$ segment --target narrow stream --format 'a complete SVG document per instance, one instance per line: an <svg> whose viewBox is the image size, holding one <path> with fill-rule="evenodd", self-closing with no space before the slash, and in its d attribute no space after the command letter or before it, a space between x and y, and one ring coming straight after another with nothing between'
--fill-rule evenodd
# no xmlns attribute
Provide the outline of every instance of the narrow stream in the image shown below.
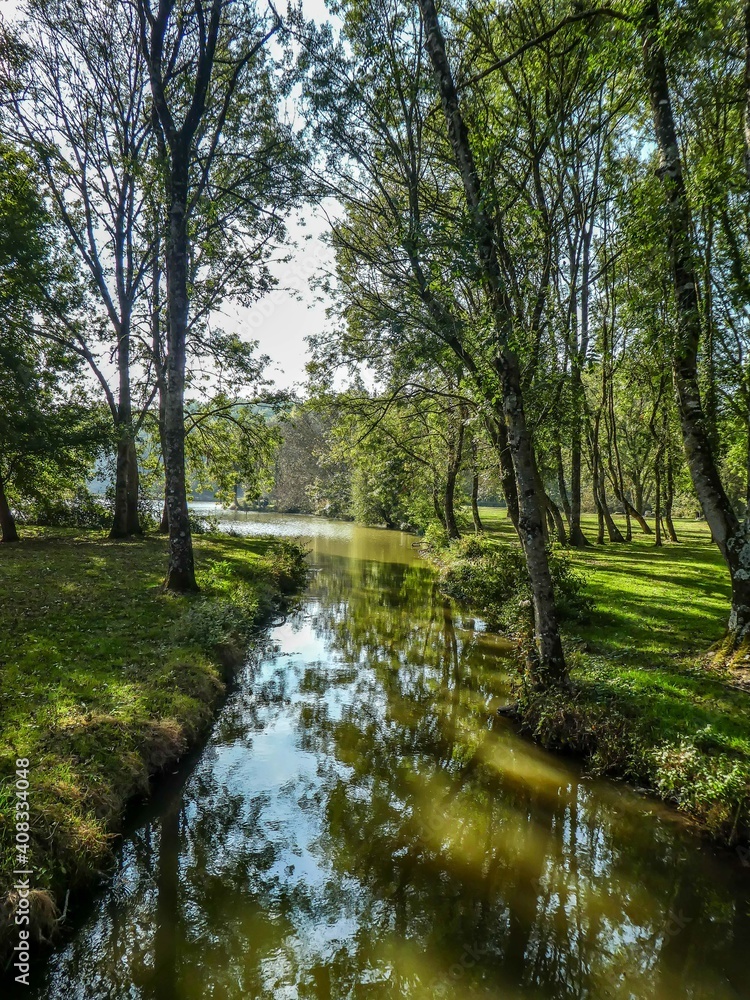
<svg viewBox="0 0 750 1000"><path fill-rule="evenodd" d="M586 779L574 764L541 751L516 735L495 709L508 698L502 641L451 609L436 591L432 572L417 558L410 536L337 522L266 514L226 516L238 530L308 537L314 575L300 610L275 630L245 666L203 752L165 784L119 850L117 870L70 941L50 958L41 982L23 995L59 1000L327 998L503 998L672 1000L750 998L750 875L732 857L713 853L666 810L614 784Z"/></svg>

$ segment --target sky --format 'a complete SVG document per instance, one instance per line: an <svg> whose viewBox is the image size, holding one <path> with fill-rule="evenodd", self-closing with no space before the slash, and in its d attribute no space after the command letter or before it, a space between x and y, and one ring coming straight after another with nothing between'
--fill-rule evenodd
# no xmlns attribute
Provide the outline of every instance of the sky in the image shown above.
<svg viewBox="0 0 750 1000"><path fill-rule="evenodd" d="M280 389L300 389L306 378L305 367L307 356L306 336L322 332L326 322L326 305L309 287L309 278L321 268L328 269L333 259L320 237L328 229L323 211L310 206L289 220L288 231L291 245L280 249L271 271L278 280L277 289L250 309L230 302L213 320L227 332L235 332L244 339L259 341L259 353L268 355L271 359L268 375ZM320 21L329 20L324 0L301 0L305 18ZM21 5L17 0L0 0L0 15L9 21L15 18ZM283 0L278 6L282 15L285 5ZM281 261L285 256L291 256L289 261Z"/></svg>
<svg viewBox="0 0 750 1000"><path fill-rule="evenodd" d="M288 227L290 239L296 246L282 248L278 256L291 256L288 262L277 261L271 269L278 282L277 288L251 308L230 304L216 320L227 331L236 332L245 340L258 340L260 353L273 359L267 373L279 388L292 389L300 387L305 378L305 365L308 358L305 337L323 331L326 321L326 300L321 300L320 293L310 288L310 279L322 271L328 271L332 264L332 255L321 237L328 227L321 210L310 207L291 220Z"/></svg>
<svg viewBox="0 0 750 1000"><path fill-rule="evenodd" d="M276 290L251 309L236 306L227 310L223 320L225 329L235 331L245 339L258 340L260 353L271 356L272 362L269 374L279 388L291 389L300 386L305 379L305 364L308 359L305 337L323 331L326 321L326 303L319 300L319 296L309 288L309 278L321 269L331 268L332 256L320 238L327 228L323 211L311 207L301 213L299 218L290 220L289 235L296 248L291 251L291 261L274 265L273 271L279 282ZM305 18L320 21L329 20L324 0L301 0Z"/></svg>

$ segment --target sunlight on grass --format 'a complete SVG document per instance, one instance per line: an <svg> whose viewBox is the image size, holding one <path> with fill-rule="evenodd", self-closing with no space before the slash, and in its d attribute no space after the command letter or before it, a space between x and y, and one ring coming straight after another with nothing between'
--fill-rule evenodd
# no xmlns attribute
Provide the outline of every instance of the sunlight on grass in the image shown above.
<svg viewBox="0 0 750 1000"><path fill-rule="evenodd" d="M19 545L0 549L0 588L3 594L4 627L0 634L0 786L13 778L18 756L30 759L32 862L38 889L58 891L88 877L109 858L110 835L131 795L147 790L150 775L183 752L207 721L222 690L222 668L215 651L196 637L175 645L171 635L175 625L197 603L225 601L243 586L249 614L262 614L287 570L271 541L201 536L194 544L203 593L197 598L168 596L160 591L166 563L166 541L156 537L116 545L89 533L35 531ZM3 836L0 863L4 894L12 883L12 836ZM2 810L5 824L13 813Z"/></svg>
<svg viewBox="0 0 750 1000"><path fill-rule="evenodd" d="M704 522L676 520L679 542L656 547L653 538L635 531L633 542L569 550L575 566L583 572L596 607L587 622L571 624L564 635L572 677L578 692L575 703L559 699L552 705L539 706L533 720L536 735L545 745L583 752L596 772L627 777L660 790L664 797L708 825L718 837L732 841L746 838L750 829L750 692L735 687L731 673L710 667L710 649L723 635L728 617L731 591L728 572ZM484 508L481 517L491 539L517 545L515 533L503 510ZM596 537L596 518L584 517L582 526L590 539Z"/></svg>

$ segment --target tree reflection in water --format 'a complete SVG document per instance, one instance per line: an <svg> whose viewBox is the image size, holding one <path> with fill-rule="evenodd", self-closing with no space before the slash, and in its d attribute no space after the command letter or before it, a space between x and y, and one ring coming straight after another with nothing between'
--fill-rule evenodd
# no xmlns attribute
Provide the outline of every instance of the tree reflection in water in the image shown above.
<svg viewBox="0 0 750 1000"><path fill-rule="evenodd" d="M124 841L113 879L74 938L51 962L36 997L193 999L198 998L517 998L733 998L750 996L744 956L749 927L747 877L726 858L716 858L659 808L615 786L582 779L575 767L520 740L495 712L509 690L502 641L454 613L437 592L431 572L411 559L394 562L329 554L318 547L318 571L303 608L247 666L198 762L160 800L152 816Z"/></svg>

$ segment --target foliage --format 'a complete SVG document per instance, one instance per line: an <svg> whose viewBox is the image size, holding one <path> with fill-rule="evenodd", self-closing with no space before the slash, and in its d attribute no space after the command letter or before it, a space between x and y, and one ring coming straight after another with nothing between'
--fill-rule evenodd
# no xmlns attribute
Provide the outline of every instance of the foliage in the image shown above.
<svg viewBox="0 0 750 1000"><path fill-rule="evenodd" d="M490 630L528 636L532 630L531 589L523 553L518 545L498 545L488 540L471 536L451 544L441 556L443 567L440 577L441 590L461 604L478 612L484 617ZM569 555L553 549L550 553L550 565L555 591L556 603L561 619L566 622L585 621L592 613L594 604L587 590L585 576L573 566Z"/></svg>
<svg viewBox="0 0 750 1000"><path fill-rule="evenodd" d="M69 497L42 495L19 505L17 517L22 523L44 527L53 527L101 530L107 530L111 522L111 504L104 498L95 496L84 486L76 489Z"/></svg>

